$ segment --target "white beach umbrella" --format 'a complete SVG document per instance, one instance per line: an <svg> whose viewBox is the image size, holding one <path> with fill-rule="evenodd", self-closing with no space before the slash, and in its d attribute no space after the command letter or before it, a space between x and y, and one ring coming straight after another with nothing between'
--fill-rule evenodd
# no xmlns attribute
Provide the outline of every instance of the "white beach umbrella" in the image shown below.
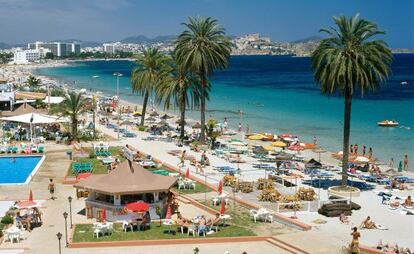
<svg viewBox="0 0 414 254"><path fill-rule="evenodd" d="M17 115L19 116L5 117L1 118L1 120L6 121L16 122L32 124L48 124L62 122L66 122L66 120L58 117L47 115L35 113L27 113L29 114Z"/></svg>

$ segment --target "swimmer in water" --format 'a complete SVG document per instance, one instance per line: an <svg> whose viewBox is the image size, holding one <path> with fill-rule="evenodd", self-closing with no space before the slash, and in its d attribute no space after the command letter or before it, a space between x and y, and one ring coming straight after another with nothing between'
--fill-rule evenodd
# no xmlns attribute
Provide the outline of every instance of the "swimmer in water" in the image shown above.
<svg viewBox="0 0 414 254"><path fill-rule="evenodd" d="M14 157L12 157L12 163L15 163L16 162L16 158Z"/></svg>

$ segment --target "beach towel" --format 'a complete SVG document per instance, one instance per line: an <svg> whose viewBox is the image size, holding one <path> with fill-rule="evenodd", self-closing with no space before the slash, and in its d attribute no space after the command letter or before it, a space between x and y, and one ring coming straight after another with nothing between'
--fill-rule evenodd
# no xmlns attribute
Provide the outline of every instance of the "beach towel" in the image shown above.
<svg viewBox="0 0 414 254"><path fill-rule="evenodd" d="M380 230L388 230L388 228L382 225L377 225L377 228Z"/></svg>

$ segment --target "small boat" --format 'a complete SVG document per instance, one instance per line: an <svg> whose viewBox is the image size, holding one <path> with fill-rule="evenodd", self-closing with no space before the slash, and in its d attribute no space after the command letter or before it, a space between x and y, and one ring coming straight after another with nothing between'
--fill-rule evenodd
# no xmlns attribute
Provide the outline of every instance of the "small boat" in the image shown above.
<svg viewBox="0 0 414 254"><path fill-rule="evenodd" d="M402 85L408 85L408 82L407 81L403 81L399 83Z"/></svg>
<svg viewBox="0 0 414 254"><path fill-rule="evenodd" d="M393 120L386 120L376 123L379 125L377 126L386 127L395 127L399 125L399 123L397 121Z"/></svg>
<svg viewBox="0 0 414 254"><path fill-rule="evenodd" d="M99 76L98 75L94 75L94 76L91 77L93 78L99 78Z"/></svg>

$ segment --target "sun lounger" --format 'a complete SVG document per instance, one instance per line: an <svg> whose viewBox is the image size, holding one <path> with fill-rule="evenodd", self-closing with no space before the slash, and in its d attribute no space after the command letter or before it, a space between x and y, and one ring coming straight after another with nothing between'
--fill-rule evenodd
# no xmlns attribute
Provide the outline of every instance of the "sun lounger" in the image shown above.
<svg viewBox="0 0 414 254"><path fill-rule="evenodd" d="M135 133L129 132L125 132L123 135L123 137L132 138L136 137L137 135Z"/></svg>

